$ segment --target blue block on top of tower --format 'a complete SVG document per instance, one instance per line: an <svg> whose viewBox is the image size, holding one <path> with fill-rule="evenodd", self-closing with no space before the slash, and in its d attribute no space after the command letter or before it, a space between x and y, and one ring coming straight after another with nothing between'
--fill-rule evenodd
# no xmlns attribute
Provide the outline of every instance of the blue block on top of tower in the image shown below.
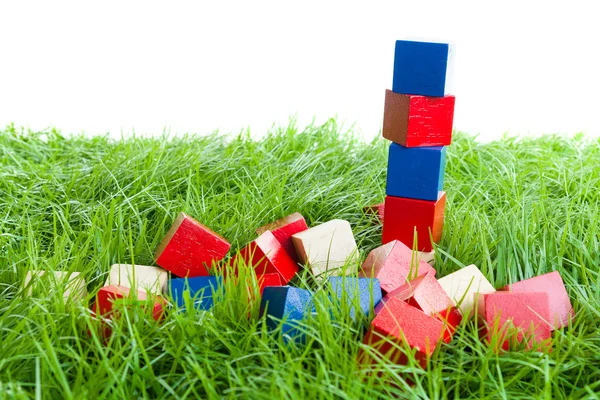
<svg viewBox="0 0 600 400"><path fill-rule="evenodd" d="M392 142L389 149L386 194L391 196L425 200L437 201L443 190L444 175L446 155L446 147L441 146L433 147L422 147L408 148Z"/></svg>
<svg viewBox="0 0 600 400"><path fill-rule="evenodd" d="M396 40L393 79L392 91L397 93L438 97L446 96L450 91L451 78L453 67L453 45L448 43L440 43L400 40Z"/></svg>

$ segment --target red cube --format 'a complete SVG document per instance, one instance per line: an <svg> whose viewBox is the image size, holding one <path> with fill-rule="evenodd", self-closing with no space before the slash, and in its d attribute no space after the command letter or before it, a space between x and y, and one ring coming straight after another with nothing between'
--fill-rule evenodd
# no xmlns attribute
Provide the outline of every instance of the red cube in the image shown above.
<svg viewBox="0 0 600 400"><path fill-rule="evenodd" d="M407 283L409 281L419 276L427 274L435 275L437 271L426 262L419 259L420 255L417 251L413 254L412 250L400 241L394 240L371 251L362 265L359 277L375 278L379 279L382 291L388 293Z"/></svg>
<svg viewBox="0 0 600 400"><path fill-rule="evenodd" d="M556 271L525 280L508 285L503 290L514 292L545 292L549 295L550 317L550 322L552 325L552 330L560 329L568 325L569 321L573 318L573 309L567 292L560 274Z"/></svg>
<svg viewBox="0 0 600 400"><path fill-rule="evenodd" d="M265 287L274 286L281 286L284 284L281 280L281 276L277 273L268 273L261 276L258 276L258 281L261 297L265 288Z"/></svg>
<svg viewBox="0 0 600 400"><path fill-rule="evenodd" d="M446 195L444 191L437 201L431 201L414 199L390 196L386 196L385 203L385 222L383 226L382 243L384 244L394 240L399 240L411 248L413 247L414 237L414 233L416 229L418 245L417 250L427 252L433 249L430 236L430 231L433 238L433 242L437 243L441 240L444 218L444 212L446 200Z"/></svg>
<svg viewBox="0 0 600 400"><path fill-rule="evenodd" d="M155 253L156 264L180 277L209 276L209 270L215 262L222 260L230 249L230 244L221 236L184 213L180 213L168 232L159 245Z"/></svg>
<svg viewBox="0 0 600 400"><path fill-rule="evenodd" d="M291 236L308 229L308 227L304 218L300 213L296 212L292 214L262 227L258 228L256 231L259 236L266 231L271 231L275 237L296 263L299 260L294 246L292 242Z"/></svg>
<svg viewBox="0 0 600 400"><path fill-rule="evenodd" d="M136 302L145 303L152 299L152 315L155 320L160 320L164 313L164 309L165 301L159 296L154 296L150 297L146 291L142 290L137 290L135 291L127 287L118 285L109 285L101 288L98 292L96 297L96 301L93 307L93 312L98 316L106 318L111 318L114 316L114 312L113 308L115 301L127 299L128 300Z"/></svg>

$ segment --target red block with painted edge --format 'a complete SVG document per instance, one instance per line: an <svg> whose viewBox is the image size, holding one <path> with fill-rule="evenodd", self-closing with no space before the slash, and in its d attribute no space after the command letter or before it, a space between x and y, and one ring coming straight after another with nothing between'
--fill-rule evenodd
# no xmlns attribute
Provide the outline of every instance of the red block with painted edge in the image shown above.
<svg viewBox="0 0 600 400"><path fill-rule="evenodd" d="M503 290L514 292L545 292L549 295L550 321L552 325L552 330L560 329L568 325L569 321L574 317L573 309L561 276L558 271L556 271L507 285Z"/></svg>
<svg viewBox="0 0 600 400"><path fill-rule="evenodd" d="M513 349L520 345L528 350L547 351L551 350L551 334L550 311L548 294L543 292L495 292L487 294L475 294L479 317L485 322L485 333L487 337L487 341L496 351Z"/></svg>
<svg viewBox="0 0 600 400"><path fill-rule="evenodd" d="M304 218L300 213L296 212L269 224L261 227L256 230L257 234L260 235L267 231L271 231L275 237L296 263L299 260L294 246L292 242L291 236L308 229L308 227Z"/></svg>
<svg viewBox="0 0 600 400"><path fill-rule="evenodd" d="M446 200L446 193L442 191L442 194L437 201L431 201L397 197L391 196L386 196L385 203L385 223L383 224L382 243L384 244L394 240L399 240L412 249L414 238L414 232L416 228L417 234L418 246L417 250L427 252L431 251L433 248L430 237L430 230L435 244L441 241L444 218L444 212Z"/></svg>
<svg viewBox="0 0 600 400"><path fill-rule="evenodd" d="M255 271L257 276L259 276L271 273L276 273L280 275L282 283L287 284L295 275L300 270L298 266L276 238L270 231L265 231L263 234L240 250L240 252L231 260L233 266L240 257L244 261L246 265L251 265Z"/></svg>
<svg viewBox="0 0 600 400"><path fill-rule="evenodd" d="M187 277L208 276L213 263L222 260L230 249L230 244L223 237L184 213L180 213L156 250L155 254L156 264L180 277Z"/></svg>
<svg viewBox="0 0 600 400"><path fill-rule="evenodd" d="M386 338L395 344L401 346L407 346L415 351L415 358L424 369L425 369L427 360L433 353L443 334L444 327L442 322L409 305L405 302L397 298L391 298L381 308L371 324L363 342L377 350L381 355L398 364L407 364L407 358L404 352L385 340ZM370 364L376 361L367 353L362 350L359 354L359 361L364 364Z"/></svg>
<svg viewBox="0 0 600 400"><path fill-rule="evenodd" d="M382 300L380 307L392 298L397 298L406 302L410 305L419 309L426 314L434 317L443 322L445 327L443 339L446 343L450 342L457 326L462 322L462 315L456 307L433 275L427 274L418 277L402 286L387 294Z"/></svg>
<svg viewBox="0 0 600 400"><path fill-rule="evenodd" d="M277 273L268 273L261 276L257 276L261 297L265 288L265 287L274 286L283 286L283 281L282 283L281 276Z"/></svg>
<svg viewBox="0 0 600 400"><path fill-rule="evenodd" d="M455 97L451 95L440 97L434 97L396 93L386 89L383 127L382 132L384 138L406 147L441 146L447 146L451 144L455 101Z"/></svg>
<svg viewBox="0 0 600 400"><path fill-rule="evenodd" d="M368 255L363 264L359 273L359 277L375 278L379 279L381 288L384 294L392 291L421 275L429 274L436 275L436 270L426 262L418 259L420 255L417 251L413 256L412 250L400 241L394 240L373 250Z"/></svg>
<svg viewBox="0 0 600 400"><path fill-rule="evenodd" d="M384 221L384 212L385 208L384 203L379 203L381 204L377 204L363 207L363 210L365 214L376 215L381 223L385 222Z"/></svg>

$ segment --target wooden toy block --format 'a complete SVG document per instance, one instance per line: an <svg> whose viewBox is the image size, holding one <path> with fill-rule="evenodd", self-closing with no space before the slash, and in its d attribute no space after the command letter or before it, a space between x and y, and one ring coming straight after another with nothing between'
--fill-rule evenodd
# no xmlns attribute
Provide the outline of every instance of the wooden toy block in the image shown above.
<svg viewBox="0 0 600 400"><path fill-rule="evenodd" d="M281 244L270 231L265 231L263 234L243 248L240 251L232 260L232 264L235 265L236 261L241 258L247 265L251 265L255 271L257 276L263 275L269 273L275 273L279 274L283 283L288 283L295 275L298 271L299 267L285 250Z"/></svg>
<svg viewBox="0 0 600 400"><path fill-rule="evenodd" d="M260 310L260 316L266 316L266 322L268 329L272 331L277 329L281 326L281 332L284 342L288 343L292 342L301 343L305 343L305 335L301 326L302 322L315 310L311 292L310 291L289 286L283 286L277 287L271 286L264 289L261 301Z"/></svg>
<svg viewBox="0 0 600 400"><path fill-rule="evenodd" d="M156 267L140 265L120 264L113 264L109 274L105 286L116 285L127 287L136 290L143 290L155 295L159 295L166 291L166 285L168 277L167 271Z"/></svg>
<svg viewBox="0 0 600 400"><path fill-rule="evenodd" d="M155 255L156 263L177 276L184 277L207 276L214 262L222 260L230 249L230 244L221 236L184 213L180 213L168 232L156 250Z"/></svg>
<svg viewBox="0 0 600 400"><path fill-rule="evenodd" d="M374 205L366 206L363 208L363 212L366 214L376 215L381 223L385 222L384 221L384 203Z"/></svg>
<svg viewBox="0 0 600 400"><path fill-rule="evenodd" d="M508 285L503 290L514 292L545 292L548 294L551 317L550 320L552 330L564 328L574 316L573 309L567 292L560 274L556 271L546 274L525 280Z"/></svg>
<svg viewBox="0 0 600 400"><path fill-rule="evenodd" d="M446 147L425 147L407 148L392 142L389 148L388 169L387 174L386 195L391 196L424 200L437 201L442 192L443 187L446 153Z"/></svg>
<svg viewBox="0 0 600 400"><path fill-rule="evenodd" d="M106 318L113 318L115 314L114 305L121 301L128 302L141 303L144 308L150 300L152 304L152 315L154 319L158 321L163 317L164 313L165 302L161 297L150 294L143 290L134 290L124 286L114 285L109 285L101 288L98 292L96 297L96 301L93 307L93 312L98 316Z"/></svg>
<svg viewBox="0 0 600 400"><path fill-rule="evenodd" d="M419 256L419 259L428 263L428 264L433 266L435 262L435 250L432 250L428 252L418 252Z"/></svg>
<svg viewBox="0 0 600 400"><path fill-rule="evenodd" d="M415 278L429 273L435 275L436 271L427 263L419 259L418 253L413 251L400 241L394 240L373 250L368 255L361 268L358 275L360 277L375 278L379 280L381 288L384 293L388 293L394 290Z"/></svg>
<svg viewBox="0 0 600 400"><path fill-rule="evenodd" d="M499 292L484 294L476 294L476 302L478 309L478 314L485 323L485 329L488 342L496 351L514 349L519 345L524 346L529 350L550 350L551 329L549 300L547 292Z"/></svg>
<svg viewBox="0 0 600 400"><path fill-rule="evenodd" d="M450 90L453 67L453 58L454 46L446 43L434 43L417 41L397 40L395 47L395 52L392 90L396 93L441 97L446 95Z"/></svg>
<svg viewBox="0 0 600 400"><path fill-rule="evenodd" d="M437 281L453 302L460 310L465 317L469 317L473 314L474 308L474 293L487 294L494 293L495 289L491 284L475 265L470 265L441 278Z"/></svg>
<svg viewBox="0 0 600 400"><path fill-rule="evenodd" d="M268 230L272 232L275 237L282 245L295 262L299 261L298 257L291 238L292 235L308 229L308 227L304 218L300 213L296 212L292 214L267 225L260 227L256 231L259 236Z"/></svg>
<svg viewBox="0 0 600 400"><path fill-rule="evenodd" d="M292 240L301 263L309 266L314 275L317 276L324 272L336 269L340 270L347 265L346 274L353 272L355 270L353 264L357 261L359 256L357 246L349 222L343 220L335 219L293 235Z"/></svg>
<svg viewBox="0 0 600 400"><path fill-rule="evenodd" d="M28 296L32 296L35 294L47 295L58 290L62 291L64 301L72 300L73 301L83 300L87 295L87 286L85 280L82 275L78 272L53 271L51 272L43 270L31 270L26 273L23 285Z"/></svg>
<svg viewBox="0 0 600 400"><path fill-rule="evenodd" d="M383 137L405 147L438 146L447 146L451 144L455 100L455 96L431 97L395 93L386 89L383 127L382 131Z"/></svg>
<svg viewBox="0 0 600 400"><path fill-rule="evenodd" d="M331 295L336 297L340 303L340 308L343 308L342 303L349 307L350 316L354 319L356 316L356 306L358 305L363 314L368 317L372 311L380 302L382 298L382 294L379 281L378 279L364 278L355 278L343 276L328 277L328 286L331 291Z"/></svg>
<svg viewBox="0 0 600 400"><path fill-rule="evenodd" d="M203 277L185 278L177 278L169 280L169 290L174 303L178 306L180 310L185 310L187 305L191 305L198 310L210 311L214 304L214 300L216 296L223 287L223 282L221 277L211 276L201 276Z"/></svg>
<svg viewBox="0 0 600 400"><path fill-rule="evenodd" d="M382 240L383 244L387 243L393 240L399 240L411 248L413 247L414 236L415 228L417 233L418 251L430 252L433 248L430 236L430 231L433 238L433 242L437 243L441 240L444 218L444 212L446 200L445 191L437 201L431 201L411 199L391 196L386 196L385 208L386 212L386 221L383 226Z"/></svg>
<svg viewBox="0 0 600 400"><path fill-rule="evenodd" d="M424 369L425 369L427 360L433 353L443 334L444 326L442 322L409 305L405 302L397 298L392 298L386 302L372 322L363 342L372 347L382 356L397 364L407 364L407 358L405 352L401 349L406 346L415 351L415 358ZM364 364L372 364L376 360L366 352L360 351L359 356L359 361Z"/></svg>
<svg viewBox="0 0 600 400"><path fill-rule="evenodd" d="M433 275L427 274L418 277L402 286L387 294L378 307L382 307L390 298L397 298L406 302L410 305L417 308L426 314L436 318L443 322L445 327L443 336L443 340L448 344L451 340L457 326L462 322L462 316L459 310L455 306Z"/></svg>
<svg viewBox="0 0 600 400"><path fill-rule="evenodd" d="M282 282L281 277L278 273L270 273L259 276L258 277L258 283L260 291L261 297L266 287L275 286L280 286L284 285L284 282Z"/></svg>

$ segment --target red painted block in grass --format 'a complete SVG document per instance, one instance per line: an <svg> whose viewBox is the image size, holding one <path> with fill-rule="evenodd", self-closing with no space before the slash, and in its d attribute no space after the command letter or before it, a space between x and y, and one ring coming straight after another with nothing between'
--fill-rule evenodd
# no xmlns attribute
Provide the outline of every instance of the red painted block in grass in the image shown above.
<svg viewBox="0 0 600 400"><path fill-rule="evenodd" d="M443 340L449 344L457 327L462 320L462 316L460 312L432 274L427 274L418 277L411 281L387 294L382 301L383 304L393 298L397 298L406 302L410 305L419 309L426 314L434 317L443 322L445 326Z"/></svg>
<svg viewBox="0 0 600 400"><path fill-rule="evenodd" d="M384 244L394 240L399 240L411 248L413 247L414 235L415 228L417 233L418 246L417 250L427 252L431 251L433 248L430 237L430 230L435 244L441 241L444 218L444 212L446 200L446 195L444 191L437 201L431 201L414 199L390 196L386 196L385 203L385 222L383 226L382 243Z"/></svg>
<svg viewBox="0 0 600 400"><path fill-rule="evenodd" d="M267 231L271 231L274 236L281 244L295 262L299 261L295 248L292 242L291 236L308 229L308 227L304 218L300 213L296 212L292 214L266 225L261 227L256 230L257 234L260 235Z"/></svg>
<svg viewBox="0 0 600 400"><path fill-rule="evenodd" d="M367 214L376 215L381 223L385 222L384 221L384 213L385 207L384 203L380 203L380 204L371 205L369 206L365 206L363 209L364 213Z"/></svg>
<svg viewBox="0 0 600 400"><path fill-rule="evenodd" d="M261 296L262 296L263 292L266 287L273 286L283 286L283 281L282 283L281 277L279 273L268 273L257 277Z"/></svg>
<svg viewBox="0 0 600 400"><path fill-rule="evenodd" d="M257 276L273 273L279 274L283 284L287 284L299 270L298 266L287 252L282 245L270 231L265 231L256 239L241 249L239 253L232 260L232 265L235 265L236 259L241 258L247 266L251 264Z"/></svg>
<svg viewBox="0 0 600 400"><path fill-rule="evenodd" d="M372 347L379 353L380 357L384 357L397 364L406 364L407 360L405 352L395 347L394 344L401 347L406 346L416 351L415 357L421 366L425 368L427 359L432 355L443 334L444 327L442 322L409 305L405 302L397 298L390 298L381 309L371 324L363 342ZM375 362L372 356L365 351L360 351L359 356L359 363L368 364Z"/></svg>
<svg viewBox="0 0 600 400"><path fill-rule="evenodd" d="M386 89L383 127L382 132L384 138L406 147L441 146L447 146L451 144L455 101L455 96L449 95L442 97L434 97L396 93Z"/></svg>
<svg viewBox="0 0 600 400"><path fill-rule="evenodd" d="M184 213L180 213L168 232L159 245L155 253L156 264L180 277L208 276L213 263L222 260L230 249L230 245L223 237Z"/></svg>
<svg viewBox="0 0 600 400"><path fill-rule="evenodd" d="M119 300L125 300L142 303L145 306L147 302L152 301L152 315L155 320L160 320L164 313L165 301L159 296L149 295L145 290L133 290L127 287L118 285L109 285L101 288L97 294L95 303L92 310L97 316L101 316L107 318L111 318L114 314L113 307L115 302Z"/></svg>
<svg viewBox="0 0 600 400"><path fill-rule="evenodd" d="M493 346L496 351L513 349L520 345L529 350L550 350L551 329L550 316L550 310L548 294L543 292L497 292L486 294L479 294L476 301L479 315L485 323L485 329L488 343Z"/></svg>
<svg viewBox="0 0 600 400"><path fill-rule="evenodd" d="M573 309L561 276L558 271L556 271L507 285L502 289L512 292L546 292L549 298L550 316L549 322L552 324L552 330L560 329L568 325L569 321L573 318Z"/></svg>
<svg viewBox="0 0 600 400"><path fill-rule="evenodd" d="M417 251L413 256L412 250L400 241L394 240L371 251L362 265L359 277L375 278L379 279L381 288L384 293L388 293L407 283L409 281L419 276L427 274L436 275L436 270L426 262L419 259L420 255Z"/></svg>

